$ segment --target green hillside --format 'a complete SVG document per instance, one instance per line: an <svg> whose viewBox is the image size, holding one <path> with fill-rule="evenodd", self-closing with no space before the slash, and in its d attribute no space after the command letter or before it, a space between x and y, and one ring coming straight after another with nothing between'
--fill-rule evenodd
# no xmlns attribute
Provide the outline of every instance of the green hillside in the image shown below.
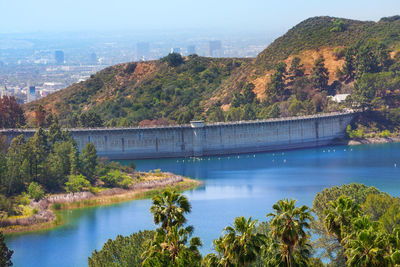
<svg viewBox="0 0 400 267"><path fill-rule="evenodd" d="M333 47L344 46L351 46L359 42L366 42L373 40L382 42L388 46L397 46L400 41L400 15L387 18L383 18L378 22L360 21L340 18L328 17L316 17L310 18L300 23L291 29L284 35L276 40L257 56L257 63L268 68L272 68L277 61L283 60L291 55L296 54L302 51L312 49L317 49L327 46Z"/></svg>
<svg viewBox="0 0 400 267"><path fill-rule="evenodd" d="M314 17L301 22L271 44L254 59L222 58L207 58L194 55L185 57L175 54L171 54L159 60L144 62L135 62L116 65L102 70L84 82L78 83L25 106L26 115L30 126L40 125L46 126L45 117L55 113L63 126L71 127L120 126L182 124L194 119L200 119L208 121L231 121L269 118L312 114L323 112L339 111L351 107L360 107L372 110L380 110L384 107L395 110L400 104L400 52L400 15L388 18L384 18L377 22L366 22L328 17ZM337 104L329 100L329 96L339 93L354 93L346 103Z"/></svg>

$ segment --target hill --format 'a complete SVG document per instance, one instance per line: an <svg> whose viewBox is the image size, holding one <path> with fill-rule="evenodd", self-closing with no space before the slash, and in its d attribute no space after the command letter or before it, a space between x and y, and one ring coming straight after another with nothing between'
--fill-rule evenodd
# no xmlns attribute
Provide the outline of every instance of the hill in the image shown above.
<svg viewBox="0 0 400 267"><path fill-rule="evenodd" d="M400 40L400 15L382 19L376 23L368 21L360 21L340 18L328 17L316 17L310 18L300 23L291 29L284 35L276 40L257 56L257 63L268 68L272 68L277 61L285 60L291 55L295 55L307 50L318 50L324 47L344 47L351 46L358 43L365 43L371 40L382 42L389 47L398 48Z"/></svg>
<svg viewBox="0 0 400 267"><path fill-rule="evenodd" d="M153 125L186 123L193 119L201 119L209 121L225 121L268 118L291 115L312 114L319 112L337 111L346 107L329 101L328 96L337 93L349 93L357 91L359 79L365 74L384 76L386 89L384 93L374 92L372 98L381 97L390 108L397 107L399 101L396 89L400 56L400 16L394 16L375 22L367 22L329 17L314 17L301 22L271 44L254 59L226 58L207 58L194 55L183 57L177 54L171 54L159 60L144 62L135 62L116 65L100 71L84 82L78 83L25 106L25 110L30 124L43 124L36 118L39 105L48 113L56 114L63 125L73 127Z"/></svg>

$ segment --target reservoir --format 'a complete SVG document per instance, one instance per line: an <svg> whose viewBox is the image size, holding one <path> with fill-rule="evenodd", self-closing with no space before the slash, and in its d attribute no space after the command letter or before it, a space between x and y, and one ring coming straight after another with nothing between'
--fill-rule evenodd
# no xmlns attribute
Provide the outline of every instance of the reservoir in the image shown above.
<svg viewBox="0 0 400 267"><path fill-rule="evenodd" d="M265 215L271 211L272 205L280 199L293 198L298 201L298 205L305 204L311 206L316 193L327 187L355 182L375 187L396 196L400 196L400 143L371 145L326 147L278 152L209 157L148 160L134 160L138 170L160 169L199 179L205 183L194 190L185 192L192 205L192 213L188 215L188 223L195 226L195 234L203 240L202 254L209 253L212 248L212 240L220 236L223 228L232 224L235 217L240 216L251 217L260 220L266 220ZM64 212L67 223L55 229L29 234L11 236L5 240L14 253L12 260L15 266L87 266L87 259L94 249L101 249L102 245L110 238L114 239L118 234L128 235L142 229L155 229L150 212L151 200L137 200L103 207L89 208ZM129 164L129 161L120 161L124 164Z"/></svg>

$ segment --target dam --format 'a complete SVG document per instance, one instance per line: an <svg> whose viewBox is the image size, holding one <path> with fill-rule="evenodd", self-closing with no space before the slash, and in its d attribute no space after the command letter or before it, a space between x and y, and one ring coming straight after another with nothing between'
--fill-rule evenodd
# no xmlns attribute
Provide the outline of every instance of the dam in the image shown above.
<svg viewBox="0 0 400 267"><path fill-rule="evenodd" d="M246 121L222 123L205 123L201 121L192 121L189 125L154 127L108 128L88 128L82 129L78 128L68 129L75 140L80 151L89 142L93 143L97 150L98 156L113 159L141 159L175 157L189 157L223 155L230 154L284 150L315 147L329 145L336 139L344 138L345 130L356 114L351 111L346 113L335 113L252 121ZM2 129L0 134L7 136L8 144L15 137L22 134L27 138L35 133L35 129Z"/></svg>

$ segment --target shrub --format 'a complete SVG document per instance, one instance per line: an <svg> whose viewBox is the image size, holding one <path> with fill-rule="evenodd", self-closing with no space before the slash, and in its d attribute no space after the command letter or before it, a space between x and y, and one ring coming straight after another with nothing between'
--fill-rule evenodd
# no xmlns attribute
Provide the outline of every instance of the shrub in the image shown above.
<svg viewBox="0 0 400 267"><path fill-rule="evenodd" d="M345 49L337 47L333 50L333 54L336 59L340 59L344 57L345 55Z"/></svg>
<svg viewBox="0 0 400 267"><path fill-rule="evenodd" d="M90 186L90 182L84 178L86 177L84 176L80 174L81 175L70 175L68 182L65 183L66 187L66 191L69 193L70 192L79 192L83 190L84 188L88 188Z"/></svg>
<svg viewBox="0 0 400 267"><path fill-rule="evenodd" d="M184 59L183 58L180 54L176 53L171 53L167 56L163 58L165 59L162 59L169 64L168 65L172 67L176 67L184 63Z"/></svg>
<svg viewBox="0 0 400 267"><path fill-rule="evenodd" d="M161 170L159 169L155 169L154 171L154 175L158 177L162 176Z"/></svg>
<svg viewBox="0 0 400 267"><path fill-rule="evenodd" d="M10 200L7 199L4 195L0 195L0 218L9 216L13 214L13 206Z"/></svg>
<svg viewBox="0 0 400 267"><path fill-rule="evenodd" d="M39 184L35 182L31 182L28 188L28 193L30 197L36 201L38 201L44 197L44 192L40 185Z"/></svg>
<svg viewBox="0 0 400 267"><path fill-rule="evenodd" d="M349 137L353 139L356 138L363 138L364 136L364 131L361 129L357 129L359 130L352 130L349 135Z"/></svg>
<svg viewBox="0 0 400 267"><path fill-rule="evenodd" d="M112 170L114 171L109 171L106 175L101 177L100 179L104 182L106 187L115 187L128 188L132 181L131 177L124 173L118 170Z"/></svg>
<svg viewBox="0 0 400 267"><path fill-rule="evenodd" d="M54 202L53 207L55 210L60 210L61 208L61 204L59 203L55 203Z"/></svg>
<svg viewBox="0 0 400 267"><path fill-rule="evenodd" d="M389 130L385 130L380 133L380 137L384 138L388 138L391 134Z"/></svg>
<svg viewBox="0 0 400 267"><path fill-rule="evenodd" d="M30 204L30 200L28 195L24 192L20 195L22 196L17 197L19 198L17 199L19 204L24 205L28 205Z"/></svg>
<svg viewBox="0 0 400 267"><path fill-rule="evenodd" d="M90 192L96 195L97 194L101 191L99 187L93 187L91 186L88 188L89 192Z"/></svg>

